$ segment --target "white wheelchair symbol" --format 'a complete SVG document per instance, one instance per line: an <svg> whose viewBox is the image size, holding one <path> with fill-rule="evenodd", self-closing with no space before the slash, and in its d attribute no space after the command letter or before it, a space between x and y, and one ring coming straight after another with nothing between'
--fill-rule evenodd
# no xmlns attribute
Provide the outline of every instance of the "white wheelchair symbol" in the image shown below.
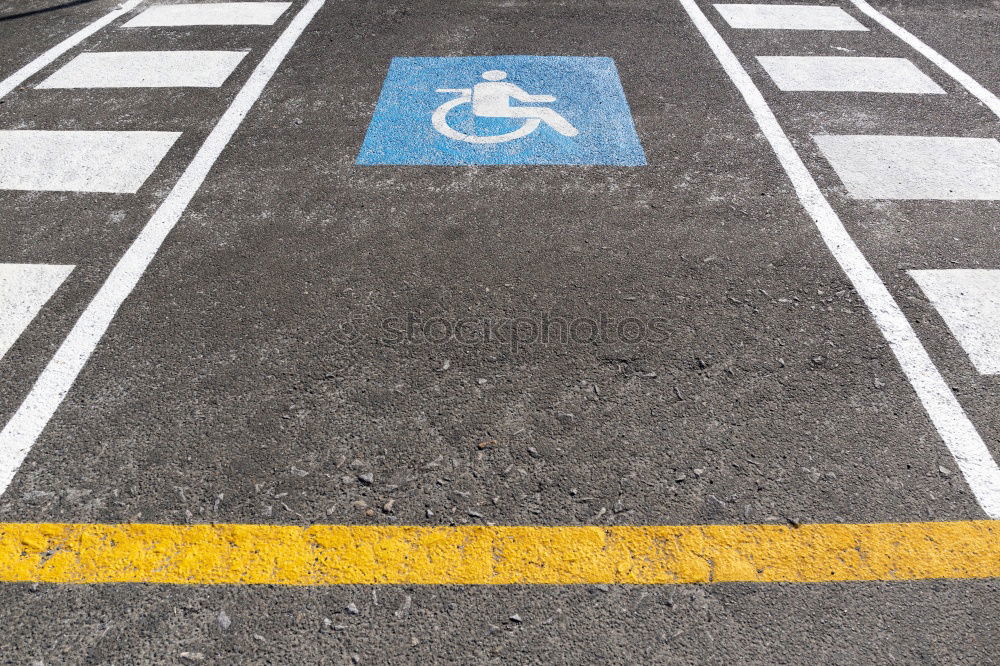
<svg viewBox="0 0 1000 666"><path fill-rule="evenodd" d="M511 98L521 102L544 103L554 102L556 98L550 95L532 95L515 84L503 81L508 74L501 70L489 70L481 74L485 82L476 83L473 88L451 89L436 89L440 93L454 93L459 95L441 104L432 114L432 125L441 134L451 139L476 144L492 144L506 142L522 138L532 133L544 122L561 134L568 137L576 136L580 132L556 111L547 107L515 106L510 105ZM447 116L451 109L470 102L473 116L495 118L521 118L525 120L520 128L500 135L481 136L462 133L448 125Z"/></svg>

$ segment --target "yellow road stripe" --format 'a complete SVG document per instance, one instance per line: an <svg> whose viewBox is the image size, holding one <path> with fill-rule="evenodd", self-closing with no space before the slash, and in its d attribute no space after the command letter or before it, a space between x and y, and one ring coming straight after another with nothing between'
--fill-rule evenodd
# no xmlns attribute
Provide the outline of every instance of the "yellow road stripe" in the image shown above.
<svg viewBox="0 0 1000 666"><path fill-rule="evenodd" d="M337 584L564 584L597 583L652 584L725 582L815 582L1000 577L1000 520L877 524L819 524L799 526L753 525L574 527L469 527L209 525L0 524L0 582L326 585Z"/></svg>

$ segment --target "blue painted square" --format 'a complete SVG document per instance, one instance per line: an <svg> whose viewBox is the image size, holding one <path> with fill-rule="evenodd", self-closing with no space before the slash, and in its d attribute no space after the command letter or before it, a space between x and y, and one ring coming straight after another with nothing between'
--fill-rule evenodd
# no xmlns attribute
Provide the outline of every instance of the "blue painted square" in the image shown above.
<svg viewBox="0 0 1000 666"><path fill-rule="evenodd" d="M646 161L613 59L602 57L534 56L496 56L488 57L397 57L392 61L357 161L361 165L467 165L478 164L645 165Z"/></svg>

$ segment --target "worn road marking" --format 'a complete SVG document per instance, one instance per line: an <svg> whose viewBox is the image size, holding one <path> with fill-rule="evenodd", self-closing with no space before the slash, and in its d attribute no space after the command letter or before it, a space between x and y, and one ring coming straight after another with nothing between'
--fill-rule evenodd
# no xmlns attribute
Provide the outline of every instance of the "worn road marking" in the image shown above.
<svg viewBox="0 0 1000 666"><path fill-rule="evenodd" d="M818 135L813 138L852 196L859 199L964 200L1000 200L1000 142L991 138L861 135Z"/></svg>
<svg viewBox="0 0 1000 666"><path fill-rule="evenodd" d="M3 357L75 267L71 265L23 264L0 264L0 360Z"/></svg>
<svg viewBox="0 0 1000 666"><path fill-rule="evenodd" d="M337 584L653 584L755 582L905 581L937 578L962 579L1000 577L1000 523L991 521L872 524L820 524L799 526L751 525L571 527L464 527L211 525L0 524L0 582L332 585Z"/></svg>
<svg viewBox="0 0 1000 666"><path fill-rule="evenodd" d="M826 245L868 308L942 439L954 458L979 505L990 518L1000 519L1000 471L988 448L932 360L896 301L855 243L784 132L762 94L742 65L694 0L679 0L742 96L790 180L805 210L814 221Z"/></svg>
<svg viewBox="0 0 1000 666"><path fill-rule="evenodd" d="M868 31L866 27L840 8L831 6L805 5L735 4L715 4L714 6L732 28L747 29L817 30L830 31Z"/></svg>
<svg viewBox="0 0 1000 666"><path fill-rule="evenodd" d="M984 104L996 115L1000 118L1000 99L939 53L921 40L875 9L866 0L850 0L860 11L881 25L921 54L950 76Z"/></svg>
<svg viewBox="0 0 1000 666"><path fill-rule="evenodd" d="M758 61L780 90L787 91L817 91L943 94L946 92L911 62L904 58L875 57L815 56L758 56Z"/></svg>
<svg viewBox="0 0 1000 666"><path fill-rule="evenodd" d="M15 190L90 192L113 193L135 193L155 169L180 135L176 132L142 131L67 131L9 130L0 132L0 189Z"/></svg>
<svg viewBox="0 0 1000 666"><path fill-rule="evenodd" d="M100 341L121 305L128 297L155 256L167 236L177 223L214 164L269 81L325 0L309 0L267 52L220 119L170 192L116 265L41 374L25 399L0 433L0 495L6 490L20 464L59 406Z"/></svg>
<svg viewBox="0 0 1000 666"><path fill-rule="evenodd" d="M1000 374L1000 270L974 269L947 269L943 270L910 270L910 274L939 313L956 339L967 353L978 372L985 374Z"/></svg>
<svg viewBox="0 0 1000 666"><path fill-rule="evenodd" d="M248 53L244 51L132 51L128 52L93 52L80 54L39 84L36 88L111 88L134 87L220 87Z"/></svg>
<svg viewBox="0 0 1000 666"><path fill-rule="evenodd" d="M211 2L213 3L165 5L150 7L123 25L127 28L144 27L163 27L225 25L273 25L291 4L286 2Z"/></svg>
<svg viewBox="0 0 1000 666"><path fill-rule="evenodd" d="M129 12L144 0L129 0L116 9L110 12L46 51L35 59L0 82L0 97L3 97L34 75L89 37L121 16Z"/></svg>

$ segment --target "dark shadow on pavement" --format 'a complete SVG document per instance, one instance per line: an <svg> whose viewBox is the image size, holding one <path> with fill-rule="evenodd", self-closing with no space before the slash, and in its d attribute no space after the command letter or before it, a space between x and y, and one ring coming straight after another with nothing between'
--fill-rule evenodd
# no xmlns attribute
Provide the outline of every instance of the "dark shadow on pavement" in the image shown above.
<svg viewBox="0 0 1000 666"><path fill-rule="evenodd" d="M0 22L23 18L49 12L71 7L92 2L94 0L71 0L71 1L40 9L3 16L0 16Z"/></svg>

